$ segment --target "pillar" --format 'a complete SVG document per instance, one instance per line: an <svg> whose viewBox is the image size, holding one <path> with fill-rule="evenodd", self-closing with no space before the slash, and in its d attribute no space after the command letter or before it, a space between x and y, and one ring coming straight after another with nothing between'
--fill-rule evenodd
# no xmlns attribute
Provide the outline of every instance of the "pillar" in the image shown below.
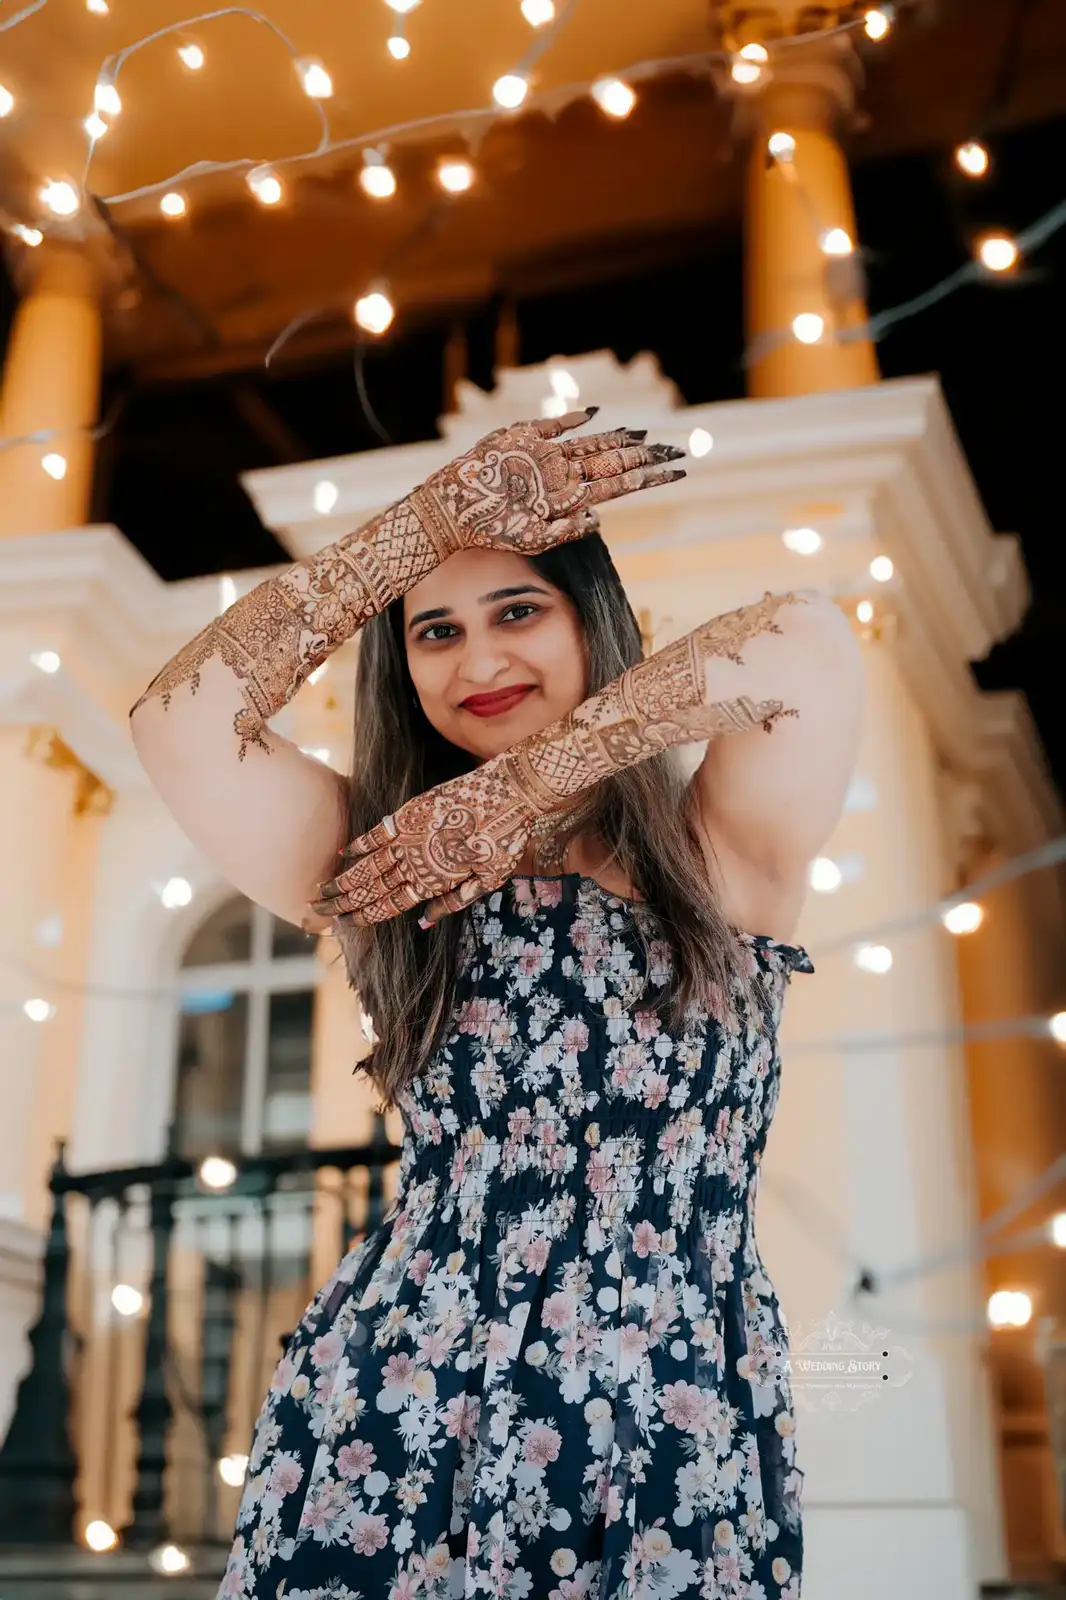
<svg viewBox="0 0 1066 1600"><path fill-rule="evenodd" d="M745 196L745 281L749 395L759 398L789 396L873 384L880 378L873 345L868 337L856 336L868 320L859 255L827 255L821 241L830 230L842 230L856 247L857 231L846 159L834 132L839 119L853 106L855 59L850 42L834 38L771 50L771 62L750 97L754 128L747 169ZM792 332L794 318L812 312L823 318L825 330L817 343L803 344ZM775 132L789 134L795 145L791 160L775 160L768 152L768 139Z"/></svg>
<svg viewBox="0 0 1066 1600"><path fill-rule="evenodd" d="M97 421L102 334L95 268L86 250L72 243L47 241L28 254L25 290L13 320L0 393L0 440L47 433L55 436L0 449L0 536L44 532L79 526L89 517L94 447L88 431ZM64 476L57 480L42 469L42 457L54 452L67 462Z"/></svg>

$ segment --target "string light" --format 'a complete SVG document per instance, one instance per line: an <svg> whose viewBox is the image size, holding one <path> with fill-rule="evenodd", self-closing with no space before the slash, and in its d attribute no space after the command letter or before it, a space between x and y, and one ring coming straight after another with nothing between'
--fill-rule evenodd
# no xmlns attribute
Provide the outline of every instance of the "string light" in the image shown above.
<svg viewBox="0 0 1066 1600"><path fill-rule="evenodd" d="M78 192L72 184L64 180L50 180L41 188L39 196L41 203L57 217L67 217L75 215L80 208L80 198Z"/></svg>
<svg viewBox="0 0 1066 1600"><path fill-rule="evenodd" d="M382 290L374 290L361 297L356 303L354 310L355 321L360 328L374 335L382 335L394 320L395 310L387 294Z"/></svg>
<svg viewBox="0 0 1066 1600"><path fill-rule="evenodd" d="M875 581L882 583L890 581L894 574L894 566L890 557L883 555L879 555L872 560L869 567L869 574Z"/></svg>
<svg viewBox="0 0 1066 1600"><path fill-rule="evenodd" d="M53 675L60 670L61 659L58 653L52 650L44 650L31 653L29 658L32 664L47 675Z"/></svg>
<svg viewBox="0 0 1066 1600"><path fill-rule="evenodd" d="M159 204L160 210L164 216L173 219L181 218L186 214L187 208L186 200L182 194L176 191L170 191L162 196Z"/></svg>
<svg viewBox="0 0 1066 1600"><path fill-rule="evenodd" d="M0 84L0 120L10 115L15 106L15 99L13 95L4 85Z"/></svg>
<svg viewBox="0 0 1066 1600"><path fill-rule="evenodd" d="M203 1187L213 1191L222 1191L231 1187L236 1181L238 1174L235 1164L230 1159L214 1155L209 1155L203 1159L198 1170L198 1180Z"/></svg>
<svg viewBox="0 0 1066 1600"><path fill-rule="evenodd" d="M1048 1023L1049 1031L1054 1039L1060 1043L1066 1044L1066 1012L1059 1012L1052 1015Z"/></svg>
<svg viewBox="0 0 1066 1600"><path fill-rule="evenodd" d="M83 126L85 130L94 141L103 137L108 130L109 125L98 113L94 112L84 119Z"/></svg>
<svg viewBox="0 0 1066 1600"><path fill-rule="evenodd" d="M705 429L697 427L690 433L688 441L688 452L695 457L700 458L710 453L714 444L713 436Z"/></svg>
<svg viewBox="0 0 1066 1600"><path fill-rule="evenodd" d="M466 193L472 186L474 181L474 170L469 161L462 159L449 159L439 163L437 170L437 179L443 189L452 194Z"/></svg>
<svg viewBox="0 0 1066 1600"><path fill-rule="evenodd" d="M249 1459L247 1455L241 1454L230 1454L220 1459L217 1464L217 1469L221 1481L229 1487L240 1488L246 1477Z"/></svg>
<svg viewBox="0 0 1066 1600"><path fill-rule="evenodd" d="M978 243L977 254L982 265L990 271L998 273L1007 272L1015 266L1018 258L1018 251L1014 240L1004 234L996 233L983 236Z"/></svg>
<svg viewBox="0 0 1066 1600"><path fill-rule="evenodd" d="M783 163L789 163L794 159L796 147L795 137L791 134L783 131L775 131L769 137L767 147L770 154L776 161Z"/></svg>
<svg viewBox="0 0 1066 1600"><path fill-rule="evenodd" d="M191 903L193 896L192 888L188 881L181 877L171 877L163 886L159 892L161 903L168 909L174 909L186 906Z"/></svg>
<svg viewBox="0 0 1066 1600"><path fill-rule="evenodd" d="M844 228L836 227L824 232L820 239L820 247L823 253L832 257L847 257L853 253L854 247L851 237Z"/></svg>
<svg viewBox="0 0 1066 1600"><path fill-rule="evenodd" d="M733 58L730 70L733 81L740 85L747 86L753 85L761 79L764 66L769 62L769 56L765 47L758 43L749 43L741 48Z"/></svg>
<svg viewBox="0 0 1066 1600"><path fill-rule="evenodd" d="M395 175L379 151L369 149L363 152L363 166L359 176L360 185L368 196L377 199L391 198L396 192L397 185Z"/></svg>
<svg viewBox="0 0 1066 1600"><path fill-rule="evenodd" d="M12 234L29 247L35 248L43 242L43 234L39 229L28 227L20 223L15 223L11 230Z"/></svg>
<svg viewBox="0 0 1066 1600"><path fill-rule="evenodd" d="M191 1565L189 1556L178 1545L166 1544L152 1551L148 1557L149 1564L157 1573L167 1576L177 1575L187 1571Z"/></svg>
<svg viewBox="0 0 1066 1600"><path fill-rule="evenodd" d="M248 175L247 182L250 189L258 201L265 206L277 205L283 197L283 187L276 175L268 169L257 169Z"/></svg>
<svg viewBox="0 0 1066 1600"><path fill-rule="evenodd" d="M404 60L410 55L410 45L406 38L400 33L394 33L387 39L387 48L395 60Z"/></svg>
<svg viewBox="0 0 1066 1600"><path fill-rule="evenodd" d="M972 178L982 177L988 172L990 161L988 151L979 141L971 140L959 145L954 152L954 159L957 166L963 173Z"/></svg>
<svg viewBox="0 0 1066 1600"><path fill-rule="evenodd" d="M110 1297L112 1306L121 1315L125 1317L134 1317L142 1310L144 1303L144 1295L135 1287L126 1283L115 1284Z"/></svg>
<svg viewBox="0 0 1066 1600"><path fill-rule="evenodd" d="M882 944L865 944L858 947L854 954L854 963L859 969L875 975L884 975L892 969L893 957L889 947Z"/></svg>
<svg viewBox="0 0 1066 1600"><path fill-rule="evenodd" d="M858 602L856 606L855 613L858 622L863 625L867 625L873 621L874 613L874 607L871 601L865 599Z"/></svg>
<svg viewBox="0 0 1066 1600"><path fill-rule="evenodd" d="M304 91L309 98L321 100L332 98L333 93L333 85L331 77L321 62L313 58L299 58L296 63L297 71L300 77Z"/></svg>
<svg viewBox="0 0 1066 1600"><path fill-rule="evenodd" d="M44 999L35 997L25 1001L22 1008L28 1019L36 1023L42 1023L50 1020L56 1015L56 1007Z"/></svg>
<svg viewBox="0 0 1066 1600"><path fill-rule="evenodd" d="M1029 1295L1021 1291L999 1290L991 1295L987 1304L987 1316L989 1324L995 1328L1013 1327L1018 1328L1024 1327L1031 1320L1032 1310L1032 1302Z"/></svg>
<svg viewBox="0 0 1066 1600"><path fill-rule="evenodd" d="M493 86L493 98L502 109L518 109L525 99L529 88L528 78L514 72L500 77Z"/></svg>
<svg viewBox="0 0 1066 1600"><path fill-rule="evenodd" d="M797 527L784 530L781 535L782 542L788 550L794 553L807 556L815 554L823 547L822 536L814 529L807 527Z"/></svg>
<svg viewBox="0 0 1066 1600"><path fill-rule="evenodd" d="M105 15L109 14L109 7L108 0L86 0L86 9L91 13L97 15Z"/></svg>
<svg viewBox="0 0 1066 1600"><path fill-rule="evenodd" d="M801 313L794 318L792 324L792 331L795 338L800 342L808 345L817 343L823 336L825 325L823 317L816 313Z"/></svg>
<svg viewBox="0 0 1066 1600"><path fill-rule="evenodd" d="M630 86L618 78L606 77L593 84L590 93L606 114L620 120L628 116L636 104L636 95Z"/></svg>
<svg viewBox="0 0 1066 1600"><path fill-rule="evenodd" d="M102 115L115 116L120 115L122 108L122 103L117 90L113 83L103 82L97 82L94 91L94 109Z"/></svg>
<svg viewBox="0 0 1066 1600"><path fill-rule="evenodd" d="M334 509L339 497L339 490L336 484L329 480L320 480L314 487L312 498L313 508L317 514L327 515Z"/></svg>
<svg viewBox="0 0 1066 1600"><path fill-rule="evenodd" d="M118 1535L109 1523L102 1519L93 1519L86 1527L83 1535L86 1546L95 1553L106 1553L116 1548L119 1542Z"/></svg>
<svg viewBox="0 0 1066 1600"><path fill-rule="evenodd" d="M889 6L868 9L864 16L864 26L867 36L875 42L884 39L890 31L894 17L894 9Z"/></svg>
<svg viewBox="0 0 1066 1600"><path fill-rule="evenodd" d="M189 43L178 47L177 52L185 67L191 71L198 71L202 69L205 63L205 57L203 49L197 43Z"/></svg>
<svg viewBox="0 0 1066 1600"><path fill-rule="evenodd" d="M816 857L811 862L808 869L808 883L813 891L825 894L835 893L843 884L843 874L838 864L829 857Z"/></svg>
<svg viewBox="0 0 1066 1600"><path fill-rule="evenodd" d="M422 0L386 0L386 2L392 10L402 15L405 15L416 9Z"/></svg>
<svg viewBox="0 0 1066 1600"><path fill-rule="evenodd" d="M68 464L66 458L58 452L49 452L42 457L41 465L46 474L56 481L62 481L66 476Z"/></svg>
<svg viewBox="0 0 1066 1600"><path fill-rule="evenodd" d="M554 0L522 0L521 8L522 14L529 25L535 28L540 28L552 22L555 18L556 13Z"/></svg>
<svg viewBox="0 0 1066 1600"><path fill-rule="evenodd" d="M942 914L942 922L947 931L957 936L965 935L976 931L982 925L984 918L983 908L977 902L967 901L948 908Z"/></svg>

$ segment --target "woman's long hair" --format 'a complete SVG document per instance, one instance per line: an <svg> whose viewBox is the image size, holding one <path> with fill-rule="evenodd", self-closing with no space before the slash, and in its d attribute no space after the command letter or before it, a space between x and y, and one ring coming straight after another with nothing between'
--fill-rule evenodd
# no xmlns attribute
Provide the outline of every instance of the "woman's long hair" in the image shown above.
<svg viewBox="0 0 1066 1600"><path fill-rule="evenodd" d="M691 1003L713 1004L737 980L744 984L742 956L714 889L708 886L704 857L685 814L685 780L674 750L659 753L599 783L561 841L579 831L597 838L663 923L674 954L675 978L655 1001L668 1024L676 1026ZM363 1065L386 1105L393 1105L430 1060L451 1014L464 925L472 914L468 909L445 918L428 931L420 928L414 911L365 928L342 916L336 925L349 976L378 1041ZM356 699L354 752L349 789L350 837L359 836L411 798L478 765L478 759L440 736L423 713L407 664L401 599L361 629ZM603 539L596 533L527 558L540 574L572 601L583 627L587 647L589 696L602 689L643 658L639 626Z"/></svg>

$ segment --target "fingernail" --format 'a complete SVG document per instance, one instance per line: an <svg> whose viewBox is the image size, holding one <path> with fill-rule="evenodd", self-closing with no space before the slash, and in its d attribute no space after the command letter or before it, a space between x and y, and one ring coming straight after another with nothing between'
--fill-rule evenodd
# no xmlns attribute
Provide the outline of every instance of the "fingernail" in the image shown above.
<svg viewBox="0 0 1066 1600"><path fill-rule="evenodd" d="M418 925L422 928L428 930L434 925L430 920L423 916L418 917Z"/></svg>
<svg viewBox="0 0 1066 1600"><path fill-rule="evenodd" d="M628 440L634 443L641 443L646 440L648 431L647 429L640 429L638 430L626 430L626 436Z"/></svg>
<svg viewBox="0 0 1066 1600"><path fill-rule="evenodd" d="M686 454L685 450L677 447L666 445L657 445L652 447L657 460L664 462L683 459Z"/></svg>
<svg viewBox="0 0 1066 1600"><path fill-rule="evenodd" d="M601 408L597 405L586 408L586 414L589 419L597 415Z"/></svg>
<svg viewBox="0 0 1066 1600"><path fill-rule="evenodd" d="M687 473L685 469L672 469L667 476L666 481L677 481L687 477Z"/></svg>

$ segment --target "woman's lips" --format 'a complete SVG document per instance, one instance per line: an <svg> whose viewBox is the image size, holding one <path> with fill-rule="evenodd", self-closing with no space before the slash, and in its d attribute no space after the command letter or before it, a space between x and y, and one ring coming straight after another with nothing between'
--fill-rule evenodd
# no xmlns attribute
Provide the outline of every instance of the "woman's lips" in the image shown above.
<svg viewBox="0 0 1066 1600"><path fill-rule="evenodd" d="M518 688L499 695L471 697L462 703L462 708L481 718L492 717L511 710L532 691L532 685Z"/></svg>

